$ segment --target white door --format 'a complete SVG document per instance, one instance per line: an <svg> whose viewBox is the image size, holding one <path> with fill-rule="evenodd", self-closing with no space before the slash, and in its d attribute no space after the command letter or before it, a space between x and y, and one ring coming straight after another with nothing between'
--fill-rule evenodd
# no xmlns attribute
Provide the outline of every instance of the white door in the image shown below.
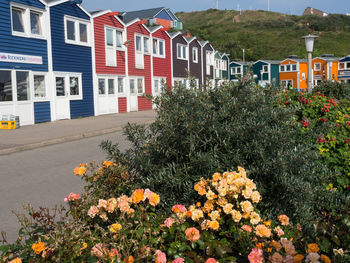
<svg viewBox="0 0 350 263"><path fill-rule="evenodd" d="M34 106L32 100L31 102L31 97L32 95L30 91L29 74L29 72L23 71L17 71L16 74L16 91L17 101L15 104L15 110L14 115L19 116L20 116L20 124L23 125L27 125L34 124Z"/></svg>
<svg viewBox="0 0 350 263"><path fill-rule="evenodd" d="M117 98L115 86L115 79L113 78L99 78L98 81L99 92L98 101L98 109L99 109L98 113L101 114L108 114L117 113L118 111Z"/></svg>
<svg viewBox="0 0 350 263"><path fill-rule="evenodd" d="M55 105L56 115L56 120L66 119L70 119L70 103L68 89L67 85L65 81L65 77L56 77L56 101Z"/></svg>
<svg viewBox="0 0 350 263"><path fill-rule="evenodd" d="M136 80L134 79L130 79L130 111L138 111L138 100L136 84Z"/></svg>

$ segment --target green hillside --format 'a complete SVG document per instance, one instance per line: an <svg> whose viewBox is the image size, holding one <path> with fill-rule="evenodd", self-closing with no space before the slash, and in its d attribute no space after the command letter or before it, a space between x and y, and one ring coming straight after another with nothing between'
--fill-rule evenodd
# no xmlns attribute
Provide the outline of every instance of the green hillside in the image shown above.
<svg viewBox="0 0 350 263"><path fill-rule="evenodd" d="M306 57L305 44L301 37L310 33L320 36L315 45L314 57L326 53L341 57L350 54L350 16L342 15L330 15L326 17L318 17L313 15L303 16L287 15L278 13L259 10L253 11L244 11L240 16L239 12L231 10L221 10L211 9L204 11L187 13L181 12L176 14L179 18L183 20L184 29L189 31L198 38L208 40L213 43L214 47L223 52L231 54L231 59L242 60L242 49L246 49L246 60L254 61L260 59L285 59L289 54L298 55L299 58ZM238 14L239 16L239 22L237 22Z"/></svg>

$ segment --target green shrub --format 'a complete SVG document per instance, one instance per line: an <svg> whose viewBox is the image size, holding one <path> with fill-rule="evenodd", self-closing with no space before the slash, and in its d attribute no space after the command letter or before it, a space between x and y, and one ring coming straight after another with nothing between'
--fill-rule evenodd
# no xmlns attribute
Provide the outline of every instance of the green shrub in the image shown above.
<svg viewBox="0 0 350 263"><path fill-rule="evenodd" d="M294 121L295 109L278 107L275 103L277 90L270 88L262 89L248 83L236 86L230 85L207 91L202 91L177 87L171 92L165 93L155 100L157 107L157 116L155 122L149 127L131 124L125 128L125 133L133 146L123 154L110 142L102 142L102 148L106 150L110 158L125 165L131 173L136 187L153 189L160 193L164 208L168 208L175 202L190 204L194 196L193 183L203 177L208 178L213 172L233 169L239 165L246 167L252 179L256 181L265 201L261 207L268 216L275 216L284 212L293 219L306 224L323 208L337 209L340 205L335 203L336 195L327 192L322 182L328 182L330 173L324 165L320 164L316 147L305 144Z"/></svg>
<svg viewBox="0 0 350 263"><path fill-rule="evenodd" d="M326 81L317 86L313 89L313 92L316 93L318 92L328 97L333 97L339 100L345 99L350 100L350 85L348 84L344 84L337 82Z"/></svg>

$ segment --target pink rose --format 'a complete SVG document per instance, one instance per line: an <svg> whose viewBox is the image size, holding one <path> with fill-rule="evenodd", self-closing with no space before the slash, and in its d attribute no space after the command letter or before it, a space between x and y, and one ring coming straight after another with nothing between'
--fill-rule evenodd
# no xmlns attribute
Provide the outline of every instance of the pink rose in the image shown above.
<svg viewBox="0 0 350 263"><path fill-rule="evenodd" d="M184 263L184 259L182 258L177 258L171 263Z"/></svg>
<svg viewBox="0 0 350 263"><path fill-rule="evenodd" d="M64 202L67 202L73 200L77 200L81 198L80 194L78 194L70 193L65 199L64 197Z"/></svg>
<svg viewBox="0 0 350 263"><path fill-rule="evenodd" d="M263 263L264 261L263 255L263 251L261 249L255 248L254 248L248 256L249 262L252 263Z"/></svg>
<svg viewBox="0 0 350 263"><path fill-rule="evenodd" d="M214 259L214 258L211 258L207 259L208 260L204 263L217 263L219 262Z"/></svg>
<svg viewBox="0 0 350 263"><path fill-rule="evenodd" d="M252 232L252 227L251 227L248 225L244 225L240 228L243 230L250 233Z"/></svg>
<svg viewBox="0 0 350 263"><path fill-rule="evenodd" d="M174 221L170 216L169 218L167 218L164 222L165 225L169 228L173 225Z"/></svg>
<svg viewBox="0 0 350 263"><path fill-rule="evenodd" d="M163 252L159 250L156 250L154 256L155 262L158 263L166 263L166 254Z"/></svg>

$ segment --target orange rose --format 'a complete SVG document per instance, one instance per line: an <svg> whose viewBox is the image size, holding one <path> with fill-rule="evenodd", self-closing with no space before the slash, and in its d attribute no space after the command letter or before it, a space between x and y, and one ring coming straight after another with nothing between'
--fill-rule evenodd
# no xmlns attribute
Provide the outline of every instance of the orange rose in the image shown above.
<svg viewBox="0 0 350 263"><path fill-rule="evenodd" d="M76 167L75 167L74 171L74 175L81 176L85 174L86 172L86 167L84 166L78 166Z"/></svg>
<svg viewBox="0 0 350 263"><path fill-rule="evenodd" d="M154 207L159 204L160 200L160 196L157 194L152 192L149 196L148 198L149 200L150 205L154 206Z"/></svg>
<svg viewBox="0 0 350 263"><path fill-rule="evenodd" d="M321 257L321 261L323 261L325 263L331 263L331 261L329 257L325 255L322 254Z"/></svg>
<svg viewBox="0 0 350 263"><path fill-rule="evenodd" d="M37 242L39 243L34 243L32 246L33 251L37 254L39 254L43 251L45 250L45 244L42 242Z"/></svg>
<svg viewBox="0 0 350 263"><path fill-rule="evenodd" d="M194 242L198 241L200 237L200 233L198 229L191 227L193 228L187 228L185 231L186 239L192 242Z"/></svg>
<svg viewBox="0 0 350 263"><path fill-rule="evenodd" d="M103 165L107 167L111 166L115 166L115 163L109 161L105 161L104 160Z"/></svg>
<svg viewBox="0 0 350 263"><path fill-rule="evenodd" d="M320 250L318 246L318 244L314 243L310 243L312 244L308 244L307 254L308 253L316 253Z"/></svg>
<svg viewBox="0 0 350 263"><path fill-rule="evenodd" d="M297 254L297 255L293 257L294 261L294 263L302 263L302 262L304 258L304 256L300 254Z"/></svg>
<svg viewBox="0 0 350 263"><path fill-rule="evenodd" d="M283 225L289 225L289 217L285 215L280 215L278 218L278 219L281 223Z"/></svg>
<svg viewBox="0 0 350 263"><path fill-rule="evenodd" d="M134 261L134 260L133 256L129 256L128 261L127 259L127 263L133 263Z"/></svg>
<svg viewBox="0 0 350 263"><path fill-rule="evenodd" d="M255 231L256 235L260 237L267 237L267 238L271 236L271 230L268 228L263 224L258 224L260 225L256 226Z"/></svg>
<svg viewBox="0 0 350 263"><path fill-rule="evenodd" d="M134 203L138 203L137 204L144 200L144 189L136 189L133 193L131 197Z"/></svg>
<svg viewBox="0 0 350 263"><path fill-rule="evenodd" d="M17 259L14 259L8 262L9 263L22 263L21 259L19 258L15 258Z"/></svg>

